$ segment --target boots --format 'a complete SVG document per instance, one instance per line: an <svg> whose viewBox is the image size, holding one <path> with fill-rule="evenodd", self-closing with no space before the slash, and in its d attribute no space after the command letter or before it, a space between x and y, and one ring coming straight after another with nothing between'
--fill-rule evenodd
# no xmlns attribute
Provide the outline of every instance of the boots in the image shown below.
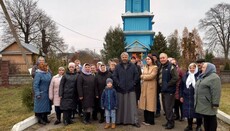
<svg viewBox="0 0 230 131"><path fill-rule="evenodd" d="M99 121L99 123L103 123L105 120L104 119L104 115L105 114L101 113L101 117Z"/></svg>
<svg viewBox="0 0 230 131"><path fill-rule="evenodd" d="M106 129L110 128L110 123L106 123L104 127L104 129Z"/></svg>
<svg viewBox="0 0 230 131"><path fill-rule="evenodd" d="M42 119L42 115L41 114L37 114L38 123L44 125L46 125L46 122Z"/></svg>
<svg viewBox="0 0 230 131"><path fill-rule="evenodd" d="M114 129L116 128L115 122L114 124L113 122L111 128Z"/></svg>
<svg viewBox="0 0 230 131"><path fill-rule="evenodd" d="M60 121L61 119L61 114L60 113L56 113L57 120L55 121L54 125L56 125L62 122Z"/></svg>
<svg viewBox="0 0 230 131"><path fill-rule="evenodd" d="M42 119L45 121L43 122L50 123L50 121L49 121L46 113L44 113L43 115L42 113Z"/></svg>
<svg viewBox="0 0 230 131"><path fill-rule="evenodd" d="M90 112L84 112L84 116L83 121L84 124L90 124Z"/></svg>

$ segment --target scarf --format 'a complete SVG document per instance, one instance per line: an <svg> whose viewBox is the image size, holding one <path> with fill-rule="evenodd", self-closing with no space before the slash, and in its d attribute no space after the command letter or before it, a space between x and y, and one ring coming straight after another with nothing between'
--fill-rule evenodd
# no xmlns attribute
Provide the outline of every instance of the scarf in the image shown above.
<svg viewBox="0 0 230 131"><path fill-rule="evenodd" d="M189 69L188 74L189 74L186 81L186 87L189 88L192 83L193 88L195 88L196 81L195 76L195 75L198 71L198 68L196 64L196 68L194 72L195 73L190 72L190 71ZM191 64L190 63L190 65L191 65ZM189 65L189 67L190 67L190 66Z"/></svg>

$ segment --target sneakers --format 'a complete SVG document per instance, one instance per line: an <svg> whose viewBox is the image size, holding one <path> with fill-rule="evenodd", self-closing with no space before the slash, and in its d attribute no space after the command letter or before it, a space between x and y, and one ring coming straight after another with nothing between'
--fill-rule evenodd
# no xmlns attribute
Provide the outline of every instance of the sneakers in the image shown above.
<svg viewBox="0 0 230 131"><path fill-rule="evenodd" d="M110 128L110 123L106 123L104 127L104 129L106 129Z"/></svg>

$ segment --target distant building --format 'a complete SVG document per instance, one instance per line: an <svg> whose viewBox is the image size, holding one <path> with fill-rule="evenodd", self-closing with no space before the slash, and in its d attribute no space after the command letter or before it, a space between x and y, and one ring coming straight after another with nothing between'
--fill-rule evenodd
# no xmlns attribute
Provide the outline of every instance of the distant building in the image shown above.
<svg viewBox="0 0 230 131"><path fill-rule="evenodd" d="M15 66L14 67L17 72L28 72L28 70L25 62L22 56L22 53L17 43L15 42L13 42L0 50L0 54L2 55L2 61L9 61L11 66ZM37 59L39 55L39 49L34 46L35 45L30 44L22 43L23 50L24 50L28 61L31 66L35 64Z"/></svg>
<svg viewBox="0 0 230 131"><path fill-rule="evenodd" d="M125 47L125 51L129 53L131 55L129 56L134 56L139 59L144 59L150 50L154 42L154 34L155 34L152 30L152 24L153 24L152 20L154 16L153 13L150 13L150 0L125 0L125 12L122 16L123 22L123 29L125 36L125 43L126 43Z"/></svg>

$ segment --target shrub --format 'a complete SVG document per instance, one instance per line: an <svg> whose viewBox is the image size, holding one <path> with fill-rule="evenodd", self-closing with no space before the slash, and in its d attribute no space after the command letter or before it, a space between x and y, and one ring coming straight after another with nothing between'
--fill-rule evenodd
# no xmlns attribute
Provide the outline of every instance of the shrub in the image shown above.
<svg viewBox="0 0 230 131"><path fill-rule="evenodd" d="M22 92L22 103L25 107L26 105L26 108L30 111L34 110L33 109L34 104L33 97L33 89L30 87L25 87Z"/></svg>
<svg viewBox="0 0 230 131"><path fill-rule="evenodd" d="M225 65L224 71L225 70L230 70L230 67L228 61Z"/></svg>

